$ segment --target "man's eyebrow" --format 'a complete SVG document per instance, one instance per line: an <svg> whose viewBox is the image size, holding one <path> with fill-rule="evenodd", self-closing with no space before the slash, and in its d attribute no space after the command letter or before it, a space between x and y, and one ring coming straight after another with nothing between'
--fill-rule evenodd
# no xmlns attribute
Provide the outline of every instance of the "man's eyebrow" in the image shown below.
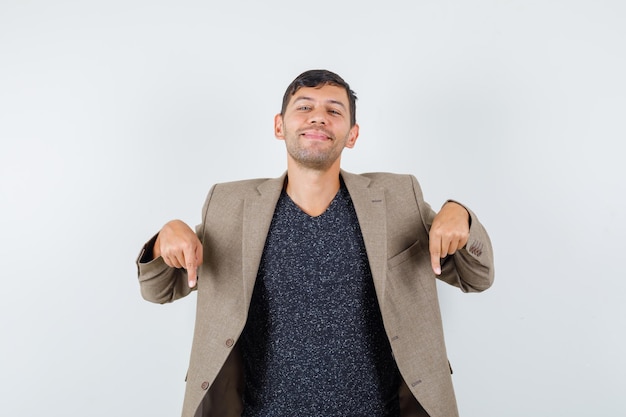
<svg viewBox="0 0 626 417"><path fill-rule="evenodd" d="M341 101L332 99L328 99L330 100L326 100L326 103L329 103L337 105L343 108L344 109L346 109L345 105ZM299 101L316 101L312 98L307 96L298 96L300 97L295 98L293 102L294 103L295 103Z"/></svg>

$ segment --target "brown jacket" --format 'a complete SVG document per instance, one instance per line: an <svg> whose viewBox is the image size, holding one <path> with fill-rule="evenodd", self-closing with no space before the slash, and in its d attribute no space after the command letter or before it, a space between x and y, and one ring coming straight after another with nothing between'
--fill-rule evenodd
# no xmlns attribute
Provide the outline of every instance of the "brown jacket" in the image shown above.
<svg viewBox="0 0 626 417"><path fill-rule="evenodd" d="M384 324L396 361L404 382L399 389L403 416L453 417L458 415L445 346L436 286L436 277L431 269L428 245L428 232L435 213L423 199L419 184L413 176L379 173L356 175L342 171L342 176L353 201L363 235ZM260 260L275 207L285 180L284 174L281 178L249 180L215 185L209 193L204 206L202 223L196 228L204 250L204 264L199 268L196 321L182 417L240 417L243 382L240 352L237 348L237 341L244 327ZM467 292L483 291L491 285L494 277L492 248L488 235L471 210L470 238L466 246L445 260L440 279ZM139 262L150 241L138 258L140 288L144 299L159 303L171 302L190 293L185 271L168 267L161 258L145 263Z"/></svg>

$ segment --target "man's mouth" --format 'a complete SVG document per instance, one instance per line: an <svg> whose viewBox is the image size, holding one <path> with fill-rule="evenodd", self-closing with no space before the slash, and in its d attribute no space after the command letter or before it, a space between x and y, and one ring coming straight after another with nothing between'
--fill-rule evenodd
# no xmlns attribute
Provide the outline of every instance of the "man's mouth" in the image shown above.
<svg viewBox="0 0 626 417"><path fill-rule="evenodd" d="M303 132L300 134L306 138L306 139L315 140L325 141L326 140L332 140L332 136L329 134L321 130L307 130Z"/></svg>

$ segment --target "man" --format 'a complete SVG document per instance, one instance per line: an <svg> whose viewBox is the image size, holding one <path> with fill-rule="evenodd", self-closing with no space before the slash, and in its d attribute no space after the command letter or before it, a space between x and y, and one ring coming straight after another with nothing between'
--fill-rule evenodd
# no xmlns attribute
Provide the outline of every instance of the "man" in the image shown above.
<svg viewBox="0 0 626 417"><path fill-rule="evenodd" d="M170 221L145 246L138 258L140 288L145 299L160 303L170 302L197 290L197 316L182 416L337 416L382 417L415 416L450 417L458 415L445 348L435 281L436 277L467 292L485 290L493 283L493 260L490 239L474 214L463 206L449 200L437 214L424 202L419 184L413 176L381 173L356 175L340 169L341 150L354 147L360 131L355 116L356 95L341 77L326 70L312 70L299 75L285 91L281 113L274 117L275 137L286 142L288 171L280 178L250 180L214 185L205 202L201 224L194 230L179 220Z"/></svg>

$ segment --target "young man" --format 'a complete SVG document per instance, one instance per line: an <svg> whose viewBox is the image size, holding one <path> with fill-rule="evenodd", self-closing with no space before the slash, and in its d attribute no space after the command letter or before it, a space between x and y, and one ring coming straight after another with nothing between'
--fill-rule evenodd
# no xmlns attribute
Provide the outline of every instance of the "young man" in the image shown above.
<svg viewBox="0 0 626 417"><path fill-rule="evenodd" d="M170 302L197 290L197 316L182 417L203 416L317 416L401 417L413 416L450 417L458 415L446 353L436 289L436 277L467 292L486 290L493 282L493 255L488 235L473 213L456 202L448 201L437 214L424 202L418 182L413 176L382 173L355 175L340 169L341 150L354 147L360 131L355 118L355 94L341 77L326 70L312 70L299 75L285 91L281 113L275 117L275 137L286 142L288 171L280 178L250 180L213 185L204 205L201 224L194 230L179 220L170 221L145 246L138 258L140 288L145 299L159 303Z"/></svg>

